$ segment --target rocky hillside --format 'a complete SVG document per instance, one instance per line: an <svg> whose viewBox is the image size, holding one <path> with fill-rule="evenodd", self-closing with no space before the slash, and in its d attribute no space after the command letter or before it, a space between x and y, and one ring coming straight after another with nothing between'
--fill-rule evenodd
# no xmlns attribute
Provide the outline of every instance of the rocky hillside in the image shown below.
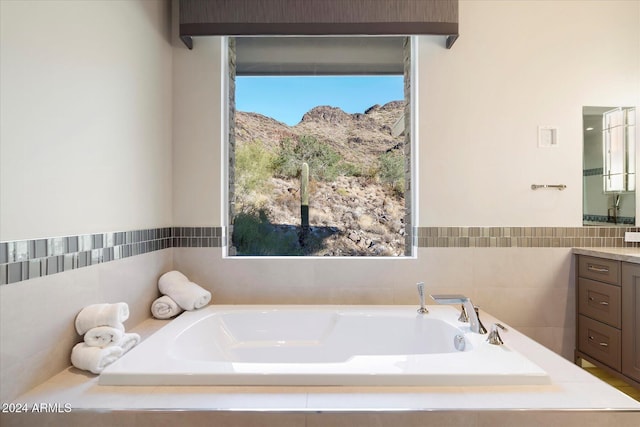
<svg viewBox="0 0 640 427"><path fill-rule="evenodd" d="M340 176L331 182L311 181L309 214L311 227L306 242L300 239L300 207L299 180L271 177L265 194L240 194L243 206L254 206L266 212L270 229L260 233L272 231L292 237L286 245L295 245L292 253L304 255L375 255L396 256L404 254L404 198L373 174L365 176ZM400 100L381 105L374 105L362 113L349 114L338 108L327 106L318 106L307 112L298 124L292 127L260 114L236 111L236 146L240 147L257 139L269 152L276 153L283 139L297 140L300 136L312 136L331 147L347 162L361 166L365 169L374 170L378 168L380 154L402 149L404 136L393 137L390 129L403 113L404 103Z"/></svg>
<svg viewBox="0 0 640 427"><path fill-rule="evenodd" d="M305 135L311 135L328 144L347 160L353 162L362 162L368 164L375 160L382 153L400 147L403 141L404 136L392 137L391 130L393 125L403 113L404 101L393 101L381 106L377 104L367 109L364 113L347 113L339 108L328 106L318 106L305 113L299 123L294 126L290 126L266 116L260 114L240 111L236 112L236 142L239 146L249 141L258 140L271 149L275 150L283 138L294 138Z"/></svg>

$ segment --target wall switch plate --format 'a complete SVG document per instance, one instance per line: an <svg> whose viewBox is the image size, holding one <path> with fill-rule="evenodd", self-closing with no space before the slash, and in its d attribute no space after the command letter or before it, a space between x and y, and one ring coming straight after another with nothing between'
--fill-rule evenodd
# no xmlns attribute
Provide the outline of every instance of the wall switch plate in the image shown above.
<svg viewBox="0 0 640 427"><path fill-rule="evenodd" d="M625 232L624 241L627 242L640 242L640 232Z"/></svg>
<svg viewBox="0 0 640 427"><path fill-rule="evenodd" d="M543 148L552 147L556 147L559 145L558 136L558 130L556 127L548 126L538 126L538 147Z"/></svg>

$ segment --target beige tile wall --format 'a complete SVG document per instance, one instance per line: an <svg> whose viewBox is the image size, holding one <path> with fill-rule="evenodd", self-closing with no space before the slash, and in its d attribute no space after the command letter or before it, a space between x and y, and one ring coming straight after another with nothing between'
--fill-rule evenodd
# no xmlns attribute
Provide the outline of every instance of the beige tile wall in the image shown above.
<svg viewBox="0 0 640 427"><path fill-rule="evenodd" d="M418 304L416 282L424 281L428 293L460 293L471 297L475 304L570 360L573 356L574 336L574 289L571 248L492 248L450 247L446 248L419 248L415 259L294 259L222 258L221 248L174 248L174 267L213 293L213 304Z"/></svg>
<svg viewBox="0 0 640 427"><path fill-rule="evenodd" d="M71 348L82 339L75 331L74 320L78 312L88 304L125 302L129 305L130 317L125 323L125 328L130 328L150 317L150 304L158 296L157 283L159 275L172 268L171 248L137 256L7 285L0 286L0 339L2 355L0 374L0 401L6 403L69 366Z"/></svg>

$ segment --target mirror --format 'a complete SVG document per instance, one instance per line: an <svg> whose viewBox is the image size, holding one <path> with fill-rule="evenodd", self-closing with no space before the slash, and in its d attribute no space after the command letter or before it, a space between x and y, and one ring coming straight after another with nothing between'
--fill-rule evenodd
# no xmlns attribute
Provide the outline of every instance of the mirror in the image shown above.
<svg viewBox="0 0 640 427"><path fill-rule="evenodd" d="M636 115L634 107L583 107L583 225L610 226L635 226L636 203L635 199L636 165L635 134Z"/></svg>

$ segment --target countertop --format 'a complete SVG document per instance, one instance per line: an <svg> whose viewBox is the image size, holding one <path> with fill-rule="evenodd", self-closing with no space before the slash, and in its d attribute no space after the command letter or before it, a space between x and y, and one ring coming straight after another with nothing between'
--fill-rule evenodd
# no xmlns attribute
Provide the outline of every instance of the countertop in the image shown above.
<svg viewBox="0 0 640 427"><path fill-rule="evenodd" d="M632 247L580 247L572 249L574 254L591 256L604 258L621 261L640 264L640 248Z"/></svg>

